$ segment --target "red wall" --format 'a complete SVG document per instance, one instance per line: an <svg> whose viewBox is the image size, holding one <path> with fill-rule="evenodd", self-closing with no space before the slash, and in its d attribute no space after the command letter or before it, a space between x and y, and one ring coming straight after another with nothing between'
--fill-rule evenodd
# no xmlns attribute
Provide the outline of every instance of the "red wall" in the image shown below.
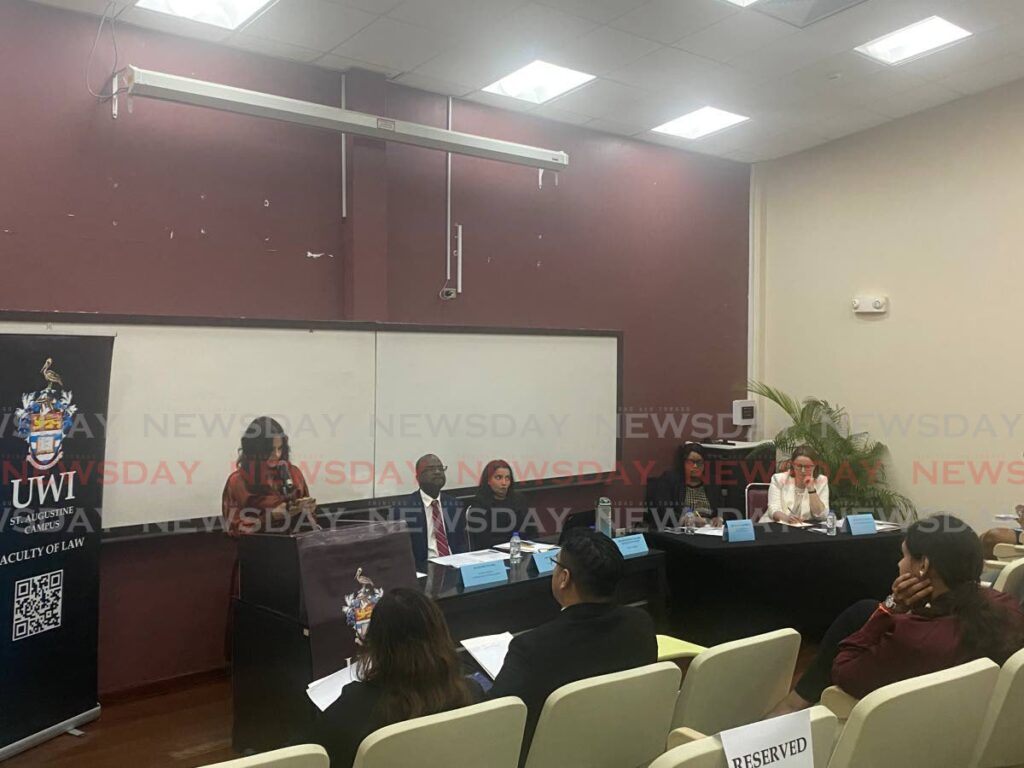
<svg viewBox="0 0 1024 768"><path fill-rule="evenodd" d="M455 104L454 129L566 150L571 168L539 189L535 170L458 156L453 161L453 221L464 225L465 293L453 303L438 300L444 268L444 154L367 140L349 141L349 219L341 219L340 139L334 134L141 99L116 121L84 91L84 69L98 19L13 0L0 4L0 202L0 260L9 278L0 283L1 308L122 313L295 318L616 329L624 331L624 407L634 410L687 407L692 412L725 413L746 380L748 167L462 102ZM221 537L199 534L103 545L99 684L106 693L220 665L232 550ZM118 28L121 62L326 103L338 103L340 75L127 27ZM360 72L349 77L349 107L442 126L445 99L388 84L381 78ZM625 465L667 465L676 438L624 440ZM607 489L625 505L642 497L636 470ZM588 504L599 488L546 494L545 506ZM92 81L111 64L107 46L101 44Z"/></svg>

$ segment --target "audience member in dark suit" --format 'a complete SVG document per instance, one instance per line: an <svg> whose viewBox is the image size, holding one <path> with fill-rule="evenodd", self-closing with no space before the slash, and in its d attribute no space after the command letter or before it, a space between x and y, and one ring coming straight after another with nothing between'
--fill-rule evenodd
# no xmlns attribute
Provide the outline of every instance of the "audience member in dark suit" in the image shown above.
<svg viewBox="0 0 1024 768"><path fill-rule="evenodd" d="M310 740L328 750L331 766L350 768L362 739L385 725L454 709L477 702L482 698L482 692L476 683L462 675L454 644L442 613L435 603L417 590L397 588L385 593L373 611L362 652L356 661L358 679L345 687L339 699L318 717ZM424 756L423 764L430 765L429 756Z"/></svg>
<svg viewBox="0 0 1024 768"><path fill-rule="evenodd" d="M515 480L511 466L504 460L496 459L489 462L484 469L476 494L467 508L467 526L473 541L474 548L481 549L508 542L513 532L519 531L521 537L527 539L536 537L539 533L536 521L530 519L526 498L515 490Z"/></svg>
<svg viewBox="0 0 1024 768"><path fill-rule="evenodd" d="M986 657L1000 664L1024 645L1024 617L1014 597L979 586L983 563L981 542L973 530L958 518L946 514L919 520L907 529L892 595L880 604L870 600L859 602L840 615L824 636L817 656L789 696L770 715L774 716L802 709L819 700L825 687L835 684L854 697L861 698L879 687Z"/></svg>
<svg viewBox="0 0 1024 768"><path fill-rule="evenodd" d="M616 606L613 602L617 586L624 573L624 559L612 540L589 529L579 528L568 531L556 557L552 578L552 593L563 610L557 618L512 640L502 668L489 694L491 698L516 695L527 704L528 715L521 761L525 759L537 722L546 699L556 689L571 682L654 663L657 659L657 643L652 619L640 609Z"/></svg>
<svg viewBox="0 0 1024 768"><path fill-rule="evenodd" d="M436 455L428 454L418 460L415 467L418 490L400 500L393 513L396 519L405 520L411 533L414 559L421 571L429 558L465 552L469 549L464 510L456 498L440 493L446 482L446 467Z"/></svg>
<svg viewBox="0 0 1024 768"><path fill-rule="evenodd" d="M704 449L699 443L689 442L681 446L677 451L675 467L659 476L649 479L646 496L647 512L645 516L647 524L659 528L682 525L683 510L690 509L695 513L695 524L699 527L709 524L721 527L725 512L722 508L722 489L711 480Z"/></svg>

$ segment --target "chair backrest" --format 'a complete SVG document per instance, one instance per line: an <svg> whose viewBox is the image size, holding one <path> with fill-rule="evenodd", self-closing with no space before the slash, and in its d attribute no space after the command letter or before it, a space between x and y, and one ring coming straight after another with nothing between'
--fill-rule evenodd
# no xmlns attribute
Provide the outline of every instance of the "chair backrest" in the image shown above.
<svg viewBox="0 0 1024 768"><path fill-rule="evenodd" d="M800 634L792 629L784 629L715 646L696 656L689 666L675 709L672 728L688 727L705 734L712 734L760 720L789 693L800 645Z"/></svg>
<svg viewBox="0 0 1024 768"><path fill-rule="evenodd" d="M329 768L329 756L322 746L311 744L288 747L237 759L208 765L204 768Z"/></svg>
<svg viewBox="0 0 1024 768"><path fill-rule="evenodd" d="M496 700L390 725L376 731L362 740L352 768L404 768L410 765L435 765L450 768L475 768L484 765L500 768L517 768L527 713L526 705L516 697L507 697Z"/></svg>
<svg viewBox="0 0 1024 768"><path fill-rule="evenodd" d="M589 768L619 768L645 765L663 753L671 721L672 709L679 687L681 671L673 662L662 662L626 671L600 676L568 684L554 691L544 704L527 758L526 768L564 768L568 766L585 766Z"/></svg>
<svg viewBox="0 0 1024 768"><path fill-rule="evenodd" d="M746 517L756 524L760 519L767 509L769 485L768 483L751 483L746 488L745 495Z"/></svg>
<svg viewBox="0 0 1024 768"><path fill-rule="evenodd" d="M1008 563L1001 570L993 585L993 589L1015 596L1019 599L1024 598L1024 557Z"/></svg>
<svg viewBox="0 0 1024 768"><path fill-rule="evenodd" d="M648 768L730 768L727 763L724 749L720 739L709 737L669 750L651 764ZM813 761L814 768L826 768L835 742L838 725L837 717L825 707L815 706L810 709Z"/></svg>
<svg viewBox="0 0 1024 768"><path fill-rule="evenodd" d="M974 768L998 768L1024 765L1024 650L1020 650L1005 663L1000 673L982 725L974 760L970 765Z"/></svg>
<svg viewBox="0 0 1024 768"><path fill-rule="evenodd" d="M906 768L910 766L926 766L930 768L963 768L970 764L986 710L999 674L999 667L988 659L981 659L960 666L885 686L865 696L855 707L837 743L828 768Z"/></svg>
<svg viewBox="0 0 1024 768"><path fill-rule="evenodd" d="M994 557L999 560L1010 561L1016 560L1024 557L1024 545L1018 545L1007 543L997 543L994 548Z"/></svg>

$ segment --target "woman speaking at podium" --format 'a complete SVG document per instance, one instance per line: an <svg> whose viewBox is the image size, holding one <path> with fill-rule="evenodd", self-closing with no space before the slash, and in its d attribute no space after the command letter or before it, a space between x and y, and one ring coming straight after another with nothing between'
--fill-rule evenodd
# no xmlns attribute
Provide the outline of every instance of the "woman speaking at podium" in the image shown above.
<svg viewBox="0 0 1024 768"><path fill-rule="evenodd" d="M300 470L289 462L290 452L288 438L280 424L271 417L263 416L253 420L243 434L235 471L228 477L222 496L222 511L226 533L233 537L259 532L274 533L290 533L304 524L315 526L316 499L310 498L307 484Z"/></svg>

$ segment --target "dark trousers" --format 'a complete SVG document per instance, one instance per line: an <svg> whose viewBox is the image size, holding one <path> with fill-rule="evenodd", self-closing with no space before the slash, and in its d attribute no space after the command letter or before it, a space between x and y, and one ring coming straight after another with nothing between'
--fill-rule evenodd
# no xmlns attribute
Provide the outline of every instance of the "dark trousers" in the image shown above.
<svg viewBox="0 0 1024 768"><path fill-rule="evenodd" d="M818 702L824 689L831 685L831 669L838 652L839 645L843 640L862 628L878 606L878 602L874 600L863 600L854 604L841 613L833 622L823 637L816 657L800 679L795 688L796 692L804 699L811 702Z"/></svg>

